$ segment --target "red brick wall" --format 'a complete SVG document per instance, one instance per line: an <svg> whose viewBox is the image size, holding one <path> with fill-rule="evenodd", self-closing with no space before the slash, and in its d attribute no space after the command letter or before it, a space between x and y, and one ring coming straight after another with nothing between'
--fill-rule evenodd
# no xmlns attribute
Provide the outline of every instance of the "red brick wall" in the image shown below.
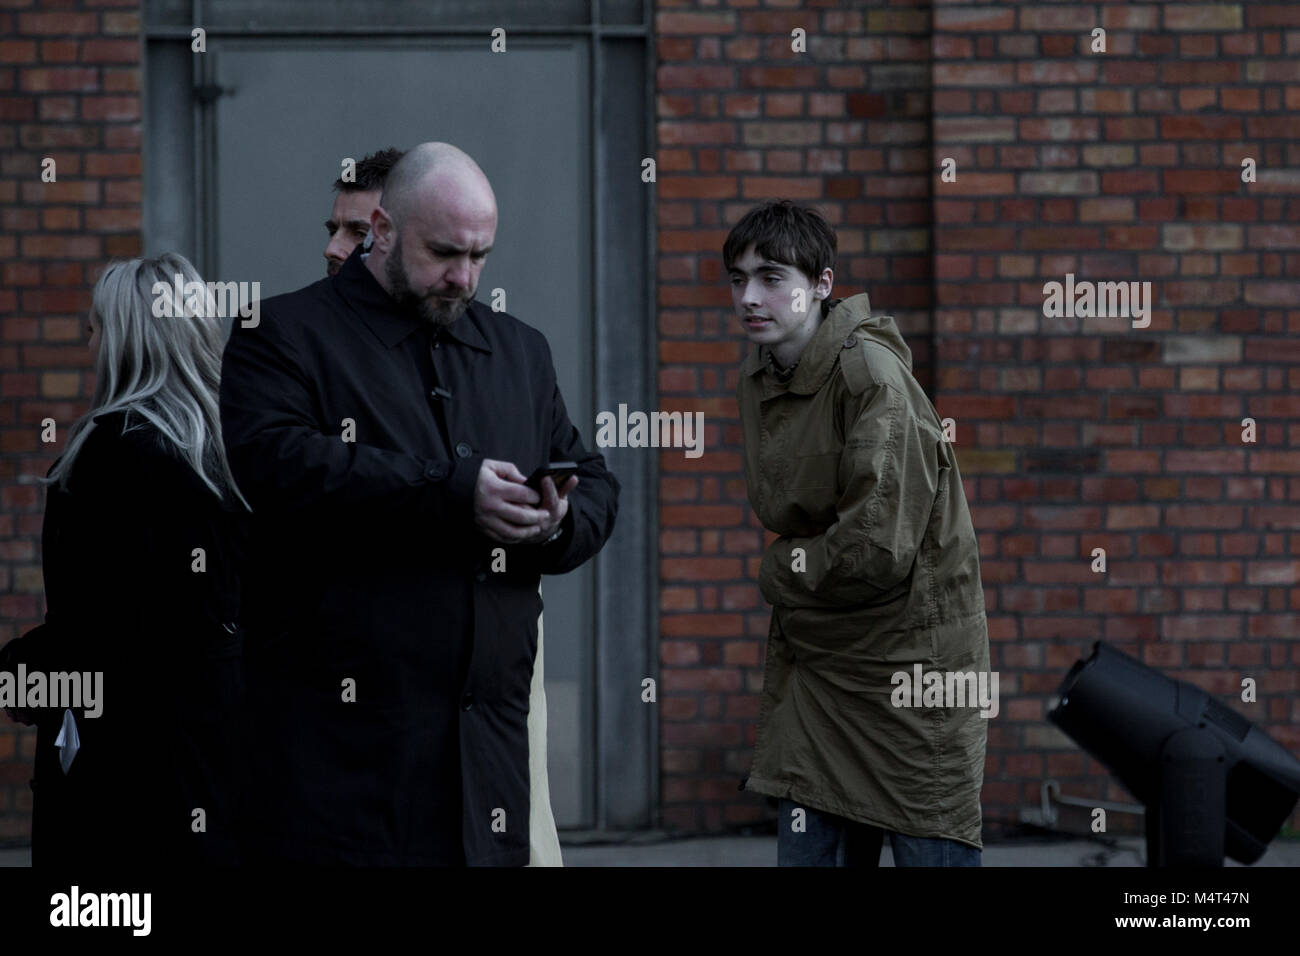
<svg viewBox="0 0 1300 956"><path fill-rule="evenodd" d="M745 499L734 388L743 346L719 263L722 238L744 209L771 195L803 200L823 211L840 232L836 293L870 292L874 309L898 315L942 416L956 419L956 449L980 544L994 668L1001 672L1002 712L991 724L983 795L987 836L1003 832L1055 776L1067 795L1130 801L1109 774L1045 721L1047 700L1071 665L1100 638L1218 696L1300 752L1300 477L1300 346L1300 6L1278 3L864 4L776 11L740 1L700 13L696 4L659 3L659 307L661 404L706 411L710 453L695 461L665 453L661 465L661 716L664 825L712 831L768 815L760 799L735 789L751 758L768 613L754 579L765 538ZM1150 280L1155 304L1146 330L1119 319L1046 319L1042 285L1070 273L1084 280ZM1242 677L1258 681L1259 703L1239 702ZM808 54L791 53L790 30L807 30ZM1258 443L1242 444L1242 418L1258 421ZM1091 572L1092 548L1106 548L1108 572ZM1257 182L1241 182L1241 158L1257 160ZM1106 53L1091 53L1093 27L1106 29ZM957 181L942 182L939 164L956 159Z"/></svg>
<svg viewBox="0 0 1300 956"><path fill-rule="evenodd" d="M22 633L44 617L39 545L45 494L20 476L43 475L53 459L40 440L40 420L51 416L63 429L85 411L94 384L86 342L86 314L95 277L109 258L139 255L141 210L140 31L137 0L83 0L71 2L0 0L0 315L4 315L0 343L0 643ZM36 735L0 718L0 841L25 841L29 830L31 757ZM55 161L56 182L42 182L42 163L48 157Z"/></svg>

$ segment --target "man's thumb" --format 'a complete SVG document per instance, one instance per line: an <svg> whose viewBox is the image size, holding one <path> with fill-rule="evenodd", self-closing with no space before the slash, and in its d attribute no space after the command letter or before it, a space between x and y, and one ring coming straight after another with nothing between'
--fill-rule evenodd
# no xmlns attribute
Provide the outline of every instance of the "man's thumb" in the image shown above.
<svg viewBox="0 0 1300 956"><path fill-rule="evenodd" d="M494 462L494 469L498 476L515 482L524 483L527 479L512 461Z"/></svg>

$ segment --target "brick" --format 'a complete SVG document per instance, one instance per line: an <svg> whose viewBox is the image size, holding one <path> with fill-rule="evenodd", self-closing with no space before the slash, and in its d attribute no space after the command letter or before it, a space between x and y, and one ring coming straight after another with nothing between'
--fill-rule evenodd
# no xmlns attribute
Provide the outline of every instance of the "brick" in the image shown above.
<svg viewBox="0 0 1300 956"><path fill-rule="evenodd" d="M1160 76L1164 84L1174 84L1185 83L1201 85L1210 83L1223 84L1240 82L1242 73L1241 64L1236 62L1172 62L1161 65Z"/></svg>
<svg viewBox="0 0 1300 956"><path fill-rule="evenodd" d="M1209 4L1195 5L1167 4L1164 8L1164 22L1166 29L1184 31L1229 30L1239 30L1242 26L1242 7L1238 4Z"/></svg>
<svg viewBox="0 0 1300 956"><path fill-rule="evenodd" d="M868 33L927 33L930 28L930 10L869 10L867 14L867 24L866 29Z"/></svg>
<svg viewBox="0 0 1300 956"><path fill-rule="evenodd" d="M35 63L37 59L37 47L35 41L29 40L0 40L0 63L8 65L16 65L26 63Z"/></svg>
<svg viewBox="0 0 1300 956"><path fill-rule="evenodd" d="M659 11L656 15L656 33L667 36L678 35L722 35L734 33L736 29L736 15L731 12L700 12Z"/></svg>
<svg viewBox="0 0 1300 956"><path fill-rule="evenodd" d="M1016 127L1014 117L940 117L935 120L934 133L936 148L941 148L939 144L950 142L1010 142L1014 140Z"/></svg>
<svg viewBox="0 0 1300 956"><path fill-rule="evenodd" d="M1100 127L1097 119L1084 117L1075 118L1066 117L1044 119L1038 118L1018 120L1021 139L1029 141L1047 140L1077 142L1084 140L1096 140L1100 138ZM1128 138L1126 137L1115 137L1108 134L1108 138Z"/></svg>
<svg viewBox="0 0 1300 956"><path fill-rule="evenodd" d="M692 91L703 89L734 89L736 85L735 69L728 66L697 66L663 65L657 71L658 90L661 92L678 89Z"/></svg>
<svg viewBox="0 0 1300 956"><path fill-rule="evenodd" d="M1069 6L1050 5L1038 6L1025 5L1019 7L1019 23L1021 31L1056 31L1082 34L1086 35L1097 25L1087 9L1082 10Z"/></svg>
<svg viewBox="0 0 1300 956"><path fill-rule="evenodd" d="M1247 5L1247 26L1251 28L1278 26L1300 27L1300 10L1290 3L1273 5L1257 4Z"/></svg>
<svg viewBox="0 0 1300 956"><path fill-rule="evenodd" d="M1094 194L1098 192L1099 180L1095 172L1021 173L1019 179L1019 192L1026 194L1072 195Z"/></svg>
<svg viewBox="0 0 1300 956"><path fill-rule="evenodd" d="M1235 193L1241 184L1240 174L1232 170L1210 169L1195 169L1191 170L1167 170L1160 172L1163 190L1167 193Z"/></svg>
<svg viewBox="0 0 1300 956"><path fill-rule="evenodd" d="M138 206L130 207L98 208L88 208L85 212L85 228L94 232L120 232L139 231L141 227L141 212Z"/></svg>
<svg viewBox="0 0 1300 956"><path fill-rule="evenodd" d="M1086 113L1131 113L1133 109L1133 94L1131 90L1087 89L1081 91L1080 109Z"/></svg>
<svg viewBox="0 0 1300 956"><path fill-rule="evenodd" d="M1166 615L1161 619L1160 636L1162 640L1231 640L1241 637L1243 633L1243 624L1241 616L1235 615Z"/></svg>
<svg viewBox="0 0 1300 956"><path fill-rule="evenodd" d="M139 13L130 12L106 12L101 15L101 33L105 35L139 35L141 27Z"/></svg>
<svg viewBox="0 0 1300 956"><path fill-rule="evenodd" d="M748 146L798 145L804 146L822 142L822 135L819 124L807 122L747 122L742 124L742 140Z"/></svg>
<svg viewBox="0 0 1300 956"><path fill-rule="evenodd" d="M37 180L22 183L22 195L25 202L45 204L50 203L65 203L94 204L100 202L100 183L96 180L61 179L51 183L47 183Z"/></svg>
<svg viewBox="0 0 1300 956"><path fill-rule="evenodd" d="M662 178L658 184L660 193L667 199L689 198L694 199L724 199L738 196L736 177L730 176L709 177L701 176L693 176L687 177L671 176Z"/></svg>
<svg viewBox="0 0 1300 956"><path fill-rule="evenodd" d="M1220 251L1242 249L1243 226L1232 224L1192 225L1184 224L1170 224L1162 227L1162 247L1171 251L1182 251L1197 250Z"/></svg>
<svg viewBox="0 0 1300 956"><path fill-rule="evenodd" d="M1140 5L1131 3L1121 7L1103 7L1101 25L1109 31L1119 29L1154 31L1158 26L1157 21L1158 7L1154 5Z"/></svg>
<svg viewBox="0 0 1300 956"><path fill-rule="evenodd" d="M1098 77L1098 65L1096 61L1065 61L1038 60L1028 63L1021 63L1016 66L1016 79L1018 83L1027 84L1073 85L1096 82Z"/></svg>
<svg viewBox="0 0 1300 956"><path fill-rule="evenodd" d="M1014 173L962 173L958 171L955 182L936 182L935 190L944 194L959 195L999 195L1014 194L1016 190Z"/></svg>
<svg viewBox="0 0 1300 956"><path fill-rule="evenodd" d="M1294 280L1280 281L1258 280L1249 280L1245 283L1244 299L1249 305L1266 306L1297 307L1300 303L1300 285Z"/></svg>
<svg viewBox="0 0 1300 956"><path fill-rule="evenodd" d="M1242 123L1240 118L1228 116L1176 116L1174 117L1162 117L1160 121L1160 131L1162 138L1171 139L1240 139L1242 135Z"/></svg>
<svg viewBox="0 0 1300 956"><path fill-rule="evenodd" d="M970 64L936 63L934 67L934 82L937 87L954 86L1011 86L1016 82L1014 64Z"/></svg>
<svg viewBox="0 0 1300 956"><path fill-rule="evenodd" d="M715 144L729 144L735 142L735 127L733 123L725 122L697 122L674 121L657 123L659 142L662 146Z"/></svg>
<svg viewBox="0 0 1300 956"><path fill-rule="evenodd" d="M86 63L106 64L111 63L138 63L141 59L141 48L139 39L116 39L96 38L87 40L82 43L81 60Z"/></svg>
<svg viewBox="0 0 1300 956"><path fill-rule="evenodd" d="M1157 79L1157 67L1155 63L1135 61L1107 61L1102 67L1102 81L1108 84L1132 84L1136 85L1154 83Z"/></svg>
<svg viewBox="0 0 1300 956"><path fill-rule="evenodd" d="M1257 174L1257 182L1251 187L1253 191L1264 193L1293 194L1300 195L1300 170L1275 170L1261 169ZM1239 181L1239 174L1233 173L1230 177L1235 181Z"/></svg>
<svg viewBox="0 0 1300 956"><path fill-rule="evenodd" d="M1013 29L1015 21L1015 9L992 6L959 8L951 6L938 6L933 11L935 32L940 33L947 31L962 32L1000 32Z"/></svg>
<svg viewBox="0 0 1300 956"><path fill-rule="evenodd" d="M1107 144L1103 145L1087 145L1083 147L1082 156L1085 165L1094 166L1129 166L1134 164L1136 157L1134 147L1130 145L1116 144Z"/></svg>
<svg viewBox="0 0 1300 956"><path fill-rule="evenodd" d="M1101 222L1132 221L1135 217L1134 204L1131 198L1114 198L1086 199L1080 202L1079 213L1080 222Z"/></svg>
<svg viewBox="0 0 1300 956"><path fill-rule="evenodd" d="M82 99L82 118L89 121L101 120L110 121L134 121L140 119L140 101L138 97L130 96L87 96Z"/></svg>
<svg viewBox="0 0 1300 956"><path fill-rule="evenodd" d="M29 97L0 97L0 122L24 121L34 118L36 106L35 100Z"/></svg>
<svg viewBox="0 0 1300 956"><path fill-rule="evenodd" d="M781 88L812 87L818 84L817 71L811 68L801 67L746 67L741 70L740 83L741 87L770 90Z"/></svg>
<svg viewBox="0 0 1300 956"><path fill-rule="evenodd" d="M43 36L82 35L98 33L98 16L93 13L81 13L61 12L59 13L24 13L18 15L18 34L29 36L37 35Z"/></svg>
<svg viewBox="0 0 1300 956"><path fill-rule="evenodd" d="M80 395L81 376L76 373L54 372L47 372L40 375L40 394L47 398L70 398Z"/></svg>
<svg viewBox="0 0 1300 956"><path fill-rule="evenodd" d="M20 241L21 253L25 258L72 259L89 259L98 258L101 254L100 240L93 236L40 234L23 236Z"/></svg>

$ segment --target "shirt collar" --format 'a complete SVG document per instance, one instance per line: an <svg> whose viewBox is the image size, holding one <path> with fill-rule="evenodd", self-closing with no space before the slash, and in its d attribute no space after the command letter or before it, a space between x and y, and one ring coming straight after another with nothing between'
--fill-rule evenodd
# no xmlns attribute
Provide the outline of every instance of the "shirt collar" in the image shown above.
<svg viewBox="0 0 1300 956"><path fill-rule="evenodd" d="M743 375L751 377L765 370L769 370L774 378L780 380L772 366L774 361L767 346L753 345L742 365L741 371ZM827 300L823 299L819 302L822 318L818 332L836 306L843 300L839 299ZM798 373L798 368L802 355L796 360L793 372L782 384L790 384Z"/></svg>
<svg viewBox="0 0 1300 956"><path fill-rule="evenodd" d="M400 306L374 277L363 260L363 244L359 244L332 279L335 289L348 303L372 332L389 348L393 348L412 333L425 328L426 324L413 309ZM441 330L441 335L484 352L492 351L480 324L484 320L478 313L482 307L475 299L453 324Z"/></svg>

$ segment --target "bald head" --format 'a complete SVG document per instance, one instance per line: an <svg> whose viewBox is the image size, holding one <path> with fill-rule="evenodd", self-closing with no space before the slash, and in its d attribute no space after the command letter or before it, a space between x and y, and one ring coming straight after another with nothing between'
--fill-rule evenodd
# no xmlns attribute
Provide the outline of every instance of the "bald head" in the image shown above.
<svg viewBox="0 0 1300 956"><path fill-rule="evenodd" d="M429 142L413 147L394 166L385 183L381 204L400 230L411 215L436 216L443 207L454 206L459 211L474 217L490 215L494 220L496 215L495 197L485 174L470 156L449 143Z"/></svg>
<svg viewBox="0 0 1300 956"><path fill-rule="evenodd" d="M365 265L395 300L417 310L426 321L449 326L464 312L476 291L478 278L495 238L497 211L495 197L485 174L467 154L448 143L424 143L409 150L388 174L380 204L371 215L373 246Z"/></svg>

